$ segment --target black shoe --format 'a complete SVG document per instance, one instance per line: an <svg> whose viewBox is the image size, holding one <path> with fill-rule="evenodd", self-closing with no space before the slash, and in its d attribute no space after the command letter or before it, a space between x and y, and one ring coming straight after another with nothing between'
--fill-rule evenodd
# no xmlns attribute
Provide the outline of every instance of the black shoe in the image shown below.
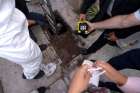
<svg viewBox="0 0 140 93"><path fill-rule="evenodd" d="M45 74L43 70L42 72L40 69L39 73L32 79L38 79L42 78ZM23 77L22 75L23 79L27 79L23 73Z"/></svg>
<svg viewBox="0 0 140 93"><path fill-rule="evenodd" d="M88 49L82 48L80 50L80 54L84 55L88 55L89 53L88 54Z"/></svg>
<svg viewBox="0 0 140 93"><path fill-rule="evenodd" d="M40 45L39 46L40 50L43 51L47 48L47 45L46 44L42 44Z"/></svg>
<svg viewBox="0 0 140 93"><path fill-rule="evenodd" d="M51 88L41 87L40 87L37 89L38 93L46 93L46 90Z"/></svg>

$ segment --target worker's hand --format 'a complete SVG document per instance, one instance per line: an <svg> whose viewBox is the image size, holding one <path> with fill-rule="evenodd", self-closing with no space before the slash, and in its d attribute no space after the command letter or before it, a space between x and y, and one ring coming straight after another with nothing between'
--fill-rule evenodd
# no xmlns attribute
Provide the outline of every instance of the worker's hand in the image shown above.
<svg viewBox="0 0 140 93"><path fill-rule="evenodd" d="M89 27L88 28L88 32L92 32L96 30L94 24L95 23L88 22L87 23Z"/></svg>
<svg viewBox="0 0 140 93"><path fill-rule="evenodd" d="M68 93L81 93L82 91L86 90L86 89L88 86L89 81L90 77L91 77L89 72L87 71L88 67L87 65L83 65L85 66L81 66L81 67L77 69L76 73L75 73L70 85Z"/></svg>
<svg viewBox="0 0 140 93"><path fill-rule="evenodd" d="M80 14L79 19L80 20L85 20L86 18L86 14Z"/></svg>
<svg viewBox="0 0 140 93"><path fill-rule="evenodd" d="M124 85L127 81L127 77L126 76L122 74L111 66L111 65L105 62L101 61L96 61L96 65L103 68L103 70L107 71L105 73L105 74L109 79L113 81L120 86Z"/></svg>
<svg viewBox="0 0 140 93"><path fill-rule="evenodd" d="M107 39L111 41L116 42L118 39L114 32L112 32L108 34L108 38Z"/></svg>

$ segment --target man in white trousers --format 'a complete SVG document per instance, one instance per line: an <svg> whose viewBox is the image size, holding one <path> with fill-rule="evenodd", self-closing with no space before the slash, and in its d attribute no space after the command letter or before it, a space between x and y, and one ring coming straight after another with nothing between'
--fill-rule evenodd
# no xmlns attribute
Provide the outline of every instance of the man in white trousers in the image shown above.
<svg viewBox="0 0 140 93"><path fill-rule="evenodd" d="M26 79L37 79L41 78L44 74L44 72L40 70L40 66L42 61L42 54L37 44L30 38L28 28L28 24L26 18L22 12L15 8L15 0L0 0L0 57L4 58L10 61L18 64L22 66L23 70L23 78Z"/></svg>

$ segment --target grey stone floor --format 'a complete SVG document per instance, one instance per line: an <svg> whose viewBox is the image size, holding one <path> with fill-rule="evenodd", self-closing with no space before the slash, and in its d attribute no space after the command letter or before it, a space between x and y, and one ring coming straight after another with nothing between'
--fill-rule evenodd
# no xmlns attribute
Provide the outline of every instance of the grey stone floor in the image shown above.
<svg viewBox="0 0 140 93"><path fill-rule="evenodd" d="M46 86L46 87L50 86L50 90L47 91L47 93L66 93L67 89L67 86L69 82L69 78L67 77L71 74L68 72L72 72L73 70L73 69L80 59L84 58L80 55L76 57L74 56L71 60L71 64L70 64L72 67L73 68L67 69L66 68L63 74L62 66L58 65L63 62L55 50L51 43L43 32L39 26L36 26L32 28L38 40L38 44L43 44L41 43L48 44L48 48L43 52L44 60L43 62L46 64L50 62L54 62L58 64L56 73L55 74L48 78L44 76L42 79L36 80L30 80L32 81L22 79L22 68L18 65L3 59L0 59L0 79L2 82L3 87L4 89L4 93L29 93L33 90L41 86ZM76 21L77 15L70 10L71 9L72 9L65 0L51 0L54 9L58 9L61 13L62 16L64 16L64 18L72 28L73 29L75 29L75 25L74 24ZM102 49L98 51L94 54L88 56L87 59L98 59L107 60L114 56L118 55L119 54L118 50L119 52L118 48L112 47L108 45L107 45L102 48ZM96 33L96 32L94 33L86 39L80 38L79 36L77 40L80 40L85 43L85 46L86 48L90 46L91 42L94 42L98 37L101 33ZM30 10L33 11L42 13L42 11L38 6L37 2L39 1L37 0L32 0L31 5L36 5L34 6L29 6ZM140 76L140 72L139 71L131 70L126 70L122 72L128 75L135 75ZM77 45L81 46L80 45L79 42ZM68 53L66 50L66 54L68 55Z"/></svg>
<svg viewBox="0 0 140 93"><path fill-rule="evenodd" d="M3 86L4 90L4 93L30 93L31 90L32 92L32 90L37 88L41 86L45 86L47 87L55 81L60 79L60 74L61 76L59 69L61 68L58 68L58 69L54 75L48 78L45 77L45 75L42 79L36 80L26 80L22 79L22 71L21 67L15 64L8 62L4 60L1 60L0 65L0 78L2 81Z"/></svg>

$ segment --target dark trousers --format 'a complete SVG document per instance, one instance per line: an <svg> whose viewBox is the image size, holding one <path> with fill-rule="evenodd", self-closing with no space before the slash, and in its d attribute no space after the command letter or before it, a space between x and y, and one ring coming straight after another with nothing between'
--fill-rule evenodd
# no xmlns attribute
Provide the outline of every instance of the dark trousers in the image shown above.
<svg viewBox="0 0 140 93"><path fill-rule="evenodd" d="M132 50L127 52L123 54L113 58L108 61L108 63L112 65L115 69L120 70L130 68L128 69L133 69L140 70L140 49L134 49Z"/></svg>
<svg viewBox="0 0 140 93"><path fill-rule="evenodd" d="M115 34L117 37L123 39L121 38L125 38L139 31L140 31L139 28L140 30L140 26L136 26L134 27L133 27L125 29L112 29L108 30L110 29L105 30L97 40L88 48L87 52L89 53L93 53L97 51L99 49L103 47L106 43L111 44L111 45L115 43L116 42L112 42L108 40L107 39L107 34L109 34L111 32L115 32Z"/></svg>
<svg viewBox="0 0 140 93"><path fill-rule="evenodd" d="M33 20L37 21L36 22L36 24L40 25L42 28L46 25L44 24L47 24L47 22L44 16L38 13L36 13L30 12L29 15L28 19ZM37 42L37 39L32 31L30 27L29 28L29 34L32 39L36 42Z"/></svg>

